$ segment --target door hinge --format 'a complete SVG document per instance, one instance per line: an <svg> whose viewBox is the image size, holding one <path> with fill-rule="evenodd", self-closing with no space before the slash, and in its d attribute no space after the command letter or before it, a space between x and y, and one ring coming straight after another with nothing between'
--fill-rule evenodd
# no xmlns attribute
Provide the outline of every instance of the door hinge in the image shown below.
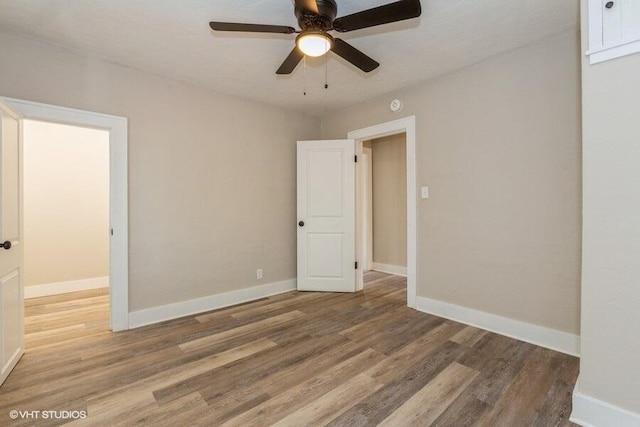
<svg viewBox="0 0 640 427"><path fill-rule="evenodd" d="M355 269L359 268L358 267L358 263L356 260L355 265Z"/></svg>
<svg viewBox="0 0 640 427"><path fill-rule="evenodd" d="M354 160L357 164L358 159L357 155L354 156Z"/></svg>
<svg viewBox="0 0 640 427"><path fill-rule="evenodd" d="M111 237L112 236L114 235L114 231L112 227L110 230Z"/></svg>

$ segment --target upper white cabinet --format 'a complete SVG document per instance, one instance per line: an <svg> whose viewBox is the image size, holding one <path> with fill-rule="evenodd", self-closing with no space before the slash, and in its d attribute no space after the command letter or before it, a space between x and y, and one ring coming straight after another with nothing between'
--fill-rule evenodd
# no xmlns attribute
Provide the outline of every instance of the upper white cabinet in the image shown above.
<svg viewBox="0 0 640 427"><path fill-rule="evenodd" d="M590 0L588 13L589 19L589 49L587 53L591 64L601 62L640 51L640 0Z"/></svg>

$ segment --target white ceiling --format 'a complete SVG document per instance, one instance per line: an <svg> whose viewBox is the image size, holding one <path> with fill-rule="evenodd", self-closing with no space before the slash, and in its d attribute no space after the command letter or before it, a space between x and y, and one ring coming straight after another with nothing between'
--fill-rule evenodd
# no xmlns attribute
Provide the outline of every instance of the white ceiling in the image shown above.
<svg viewBox="0 0 640 427"><path fill-rule="evenodd" d="M417 19L338 35L382 64L373 73L365 74L335 55L307 61L306 74L307 96L303 95L304 75L302 62L291 76L276 76L275 71L293 47L295 35L248 34L212 32L208 26L209 20L287 25L297 27L291 0L0 0L0 31L36 38L111 61L184 81L206 86L217 91L318 115L333 109L355 104L402 87L420 82L538 40L576 27L578 20L578 0L422 0L423 15ZM340 16L391 2L391 0L337 0ZM326 63L328 74L329 89L324 89Z"/></svg>

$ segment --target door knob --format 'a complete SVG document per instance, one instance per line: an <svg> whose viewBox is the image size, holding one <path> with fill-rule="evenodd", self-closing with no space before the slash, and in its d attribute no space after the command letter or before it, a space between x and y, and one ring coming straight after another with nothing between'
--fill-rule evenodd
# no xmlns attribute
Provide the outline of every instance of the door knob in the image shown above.
<svg viewBox="0 0 640 427"><path fill-rule="evenodd" d="M0 244L0 246L4 248L5 250L9 250L11 248L12 244L10 241L5 241L4 243Z"/></svg>
<svg viewBox="0 0 640 427"><path fill-rule="evenodd" d="M303 222L305 221L299 221L298 225L301 227L303 227L305 223Z"/></svg>

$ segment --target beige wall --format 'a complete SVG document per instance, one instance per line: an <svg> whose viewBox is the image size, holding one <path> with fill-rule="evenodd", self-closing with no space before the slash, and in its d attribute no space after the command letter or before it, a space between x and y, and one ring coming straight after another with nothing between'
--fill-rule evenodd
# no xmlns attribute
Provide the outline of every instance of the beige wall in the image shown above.
<svg viewBox="0 0 640 427"><path fill-rule="evenodd" d="M399 134L371 141L372 150L373 226L373 262L397 266L406 267L407 251L406 180L406 139L405 134Z"/></svg>
<svg viewBox="0 0 640 427"><path fill-rule="evenodd" d="M0 33L0 95L129 117L129 215L130 311L187 300L265 283L294 278L296 274L295 143L302 139L317 139L320 133L319 119L286 110L216 93L205 89L120 66L82 57L50 45ZM256 270L259 266L264 269L264 279L256 282Z"/></svg>
<svg viewBox="0 0 640 427"><path fill-rule="evenodd" d="M24 230L25 239L24 260L24 286L45 284L109 276L109 135L107 131L26 120L24 124Z"/></svg>
<svg viewBox="0 0 640 427"><path fill-rule="evenodd" d="M572 31L522 48L415 87L408 88L334 113L323 120L323 138L344 138L349 131L411 115L416 115L418 186L430 186L430 199L418 200L417 296L431 298L575 334L579 333L581 233L580 61L578 33ZM394 97L403 100L404 108L398 115L389 111L389 103Z"/></svg>
<svg viewBox="0 0 640 427"><path fill-rule="evenodd" d="M584 223L582 281L581 357L579 392L640 414L640 189L640 53L590 66L586 58L583 63L583 152ZM586 4L583 0L583 51L587 50Z"/></svg>

